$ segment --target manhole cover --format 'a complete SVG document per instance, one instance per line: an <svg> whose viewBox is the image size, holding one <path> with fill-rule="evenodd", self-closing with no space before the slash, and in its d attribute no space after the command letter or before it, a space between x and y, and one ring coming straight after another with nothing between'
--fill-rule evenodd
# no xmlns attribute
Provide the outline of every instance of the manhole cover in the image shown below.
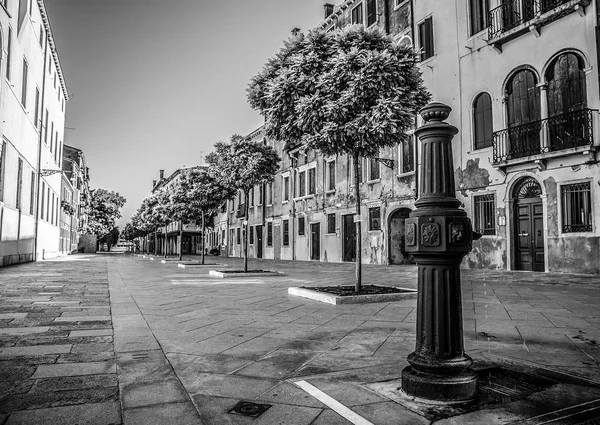
<svg viewBox="0 0 600 425"><path fill-rule="evenodd" d="M479 380L479 398L480 404L489 404L504 403L521 399L526 397L534 393L545 390L556 383L547 379L532 375L518 372L509 369L498 367L478 370Z"/></svg>
<svg viewBox="0 0 600 425"><path fill-rule="evenodd" d="M266 404L260 404L242 400L239 402L228 411L228 413L233 414L256 418L263 414L267 410L273 405Z"/></svg>

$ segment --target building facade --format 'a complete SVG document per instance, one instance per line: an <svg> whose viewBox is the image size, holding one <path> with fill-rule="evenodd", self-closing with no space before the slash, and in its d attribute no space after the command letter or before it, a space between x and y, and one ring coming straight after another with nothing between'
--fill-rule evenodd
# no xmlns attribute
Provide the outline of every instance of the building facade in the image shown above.
<svg viewBox="0 0 600 425"><path fill-rule="evenodd" d="M596 37L598 4L589 0L510 0L467 0L458 2L381 0L346 0L338 6L325 5L325 18L320 27L327 30L349 24L376 25L394 36L398 43L410 43L420 50L420 70L433 99L448 104L453 110L448 121L460 130L453 142L456 191L477 231L483 234L463 263L464 267L600 274L600 177L598 125L598 58ZM246 137L259 142L272 144L282 157L281 169L270 186L256 188L247 201L241 194L223 206L216 222L216 242L227 255L242 256L243 204L249 202L249 257L340 262L355 260L355 207L351 160L345 156L327 157L301 147L284 147L283 143L265 140L261 128ZM361 180L362 262L370 264L404 264L412 261L404 250L404 220L413 208L418 184L415 172L419 155L418 142L414 137L379 153L379 159L363 158L360 165Z"/></svg>
<svg viewBox="0 0 600 425"><path fill-rule="evenodd" d="M61 199L62 215L63 221L61 225L61 247L69 249L68 253L81 252L95 252L96 246L96 236L87 234L88 214L90 204L89 169L86 164L84 153L80 149L64 144L62 167L63 173L63 195ZM69 243L64 242L69 234ZM67 253L63 249L61 253Z"/></svg>
<svg viewBox="0 0 600 425"><path fill-rule="evenodd" d="M67 91L43 0L31 1L0 1L0 133L2 137L0 141L0 265L6 265L58 255L60 250L60 222L61 164Z"/></svg>

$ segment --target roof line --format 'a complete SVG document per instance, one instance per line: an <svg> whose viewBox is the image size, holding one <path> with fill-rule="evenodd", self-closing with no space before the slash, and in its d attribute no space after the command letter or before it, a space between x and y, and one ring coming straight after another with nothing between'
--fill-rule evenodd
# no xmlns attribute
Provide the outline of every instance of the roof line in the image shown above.
<svg viewBox="0 0 600 425"><path fill-rule="evenodd" d="M65 79L61 68L57 50L52 32L50 25L49 18L46 9L45 5L44 0L37 0L44 27L46 31L49 45L50 44L52 56L53 57L65 99L65 102L69 100Z"/></svg>

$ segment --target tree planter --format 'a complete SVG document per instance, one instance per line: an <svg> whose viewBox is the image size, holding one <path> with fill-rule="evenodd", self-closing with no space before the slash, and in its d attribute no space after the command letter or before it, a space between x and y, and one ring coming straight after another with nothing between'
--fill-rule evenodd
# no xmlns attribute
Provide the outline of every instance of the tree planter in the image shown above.
<svg viewBox="0 0 600 425"><path fill-rule="evenodd" d="M263 270L248 270L246 273L242 270L210 270L209 275L221 278L238 278L253 277L276 276L282 276L283 274L275 271Z"/></svg>
<svg viewBox="0 0 600 425"><path fill-rule="evenodd" d="M212 262L203 264L197 261L193 261L191 262L182 263L178 264L178 267L183 268L194 268L213 267L217 266L222 267L228 267L228 265L226 264L220 263L216 263Z"/></svg>
<svg viewBox="0 0 600 425"><path fill-rule="evenodd" d="M355 286L339 286L317 287L308 288L306 287L292 287L288 288L288 294L302 297L322 302L336 305L343 304L368 303L398 301L417 298L417 291L413 289L374 285L363 285L360 294L355 294Z"/></svg>

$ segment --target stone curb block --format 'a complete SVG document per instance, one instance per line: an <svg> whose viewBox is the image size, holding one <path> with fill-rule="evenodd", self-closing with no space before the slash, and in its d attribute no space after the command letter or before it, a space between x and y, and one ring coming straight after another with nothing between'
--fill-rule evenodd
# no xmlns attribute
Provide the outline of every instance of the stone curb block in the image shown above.
<svg viewBox="0 0 600 425"><path fill-rule="evenodd" d="M396 288L407 292L403 293L348 296L338 296L306 288L296 287L290 287L288 290L288 294L302 297L318 301L335 305L346 304L371 303L382 302L398 301L417 298L417 291L413 289L403 288Z"/></svg>
<svg viewBox="0 0 600 425"><path fill-rule="evenodd" d="M205 264L204 265L195 263L186 263L188 264L183 263L179 263L177 267L184 268L192 268L199 267L197 268L210 267L218 266L221 267L228 267L228 264L217 263Z"/></svg>
<svg viewBox="0 0 600 425"><path fill-rule="evenodd" d="M253 272L245 273L231 273L215 270L210 270L209 275L221 278L235 278L258 277L279 276L283 276L283 274L278 272L272 271L268 271L257 273L259 272L251 273Z"/></svg>

